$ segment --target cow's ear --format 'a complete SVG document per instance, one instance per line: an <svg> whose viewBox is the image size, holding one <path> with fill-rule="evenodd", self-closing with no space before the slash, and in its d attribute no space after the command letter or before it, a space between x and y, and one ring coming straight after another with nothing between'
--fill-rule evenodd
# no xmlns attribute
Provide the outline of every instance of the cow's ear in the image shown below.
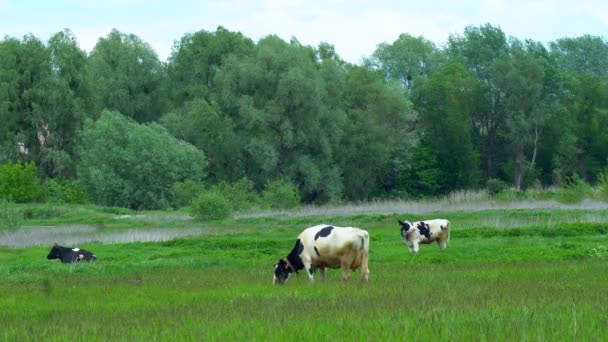
<svg viewBox="0 0 608 342"><path fill-rule="evenodd" d="M404 222L400 220L398 220L398 222L400 225L404 225Z"/></svg>

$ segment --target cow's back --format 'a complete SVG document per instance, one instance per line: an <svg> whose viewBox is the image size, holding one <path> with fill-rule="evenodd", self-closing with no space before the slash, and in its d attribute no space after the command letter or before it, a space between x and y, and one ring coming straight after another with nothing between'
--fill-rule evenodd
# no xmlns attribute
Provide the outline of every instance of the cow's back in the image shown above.
<svg viewBox="0 0 608 342"><path fill-rule="evenodd" d="M369 234L364 230L353 227L340 227L329 225L318 225L307 229L301 234L300 238L304 245L304 253L308 254L313 264L320 267L338 268L343 263L350 264L352 269L359 268L361 261L363 255L367 256L369 249Z"/></svg>

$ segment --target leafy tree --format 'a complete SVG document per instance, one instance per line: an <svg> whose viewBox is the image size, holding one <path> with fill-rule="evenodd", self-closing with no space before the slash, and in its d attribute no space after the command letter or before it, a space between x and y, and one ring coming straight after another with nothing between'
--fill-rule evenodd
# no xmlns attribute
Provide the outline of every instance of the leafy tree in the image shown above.
<svg viewBox="0 0 608 342"><path fill-rule="evenodd" d="M202 30L192 34L186 34L175 44L167 65L169 92L174 108L179 108L187 102L202 98L209 100L214 84L216 75L221 71L224 60L231 55L239 57L251 55L254 45L251 39L244 37L240 32L232 32L219 25L215 32L209 32Z"/></svg>
<svg viewBox="0 0 608 342"><path fill-rule="evenodd" d="M450 64L433 75L423 86L418 100L420 111L420 119L428 145L433 148L441 174L440 191L447 192L457 189L466 189L474 187L479 183L478 155L473 144L471 122L475 107L475 97L479 84L470 71L460 64Z"/></svg>
<svg viewBox="0 0 608 342"><path fill-rule="evenodd" d="M391 44L383 43L378 46L369 62L373 66L383 71L388 78L397 80L404 88L409 89L413 86L417 78L428 78L442 63L442 55L435 45L430 41L421 36L415 37L405 33L400 35L398 39Z"/></svg>
<svg viewBox="0 0 608 342"><path fill-rule="evenodd" d="M398 175L410 167L412 147L416 144L416 136L412 133L413 125L416 115L412 107L412 103L401 94L401 90L390 85L380 72L363 67L351 67L346 76L343 95L343 101L347 116L340 146L340 152L337 156L338 162L343 172L344 192L348 200L360 200L380 196L395 189L398 183Z"/></svg>
<svg viewBox="0 0 608 342"><path fill-rule="evenodd" d="M181 108L167 113L160 119L160 123L164 126L175 136L192 144L204 152L208 159L208 180L213 183L226 179L235 179L242 175L235 166L234 157L238 152L238 143L232 120L210 105L204 98L188 102Z"/></svg>
<svg viewBox="0 0 608 342"><path fill-rule="evenodd" d="M585 35L575 38L560 38L550 44L551 50L563 70L577 74L587 74L606 79L608 75L608 42L603 38L598 36Z"/></svg>
<svg viewBox="0 0 608 342"><path fill-rule="evenodd" d="M23 165L21 162L13 163L10 160L8 163L0 165L0 198L22 203L31 202L39 196L41 191L40 180L36 173L36 168L32 161Z"/></svg>
<svg viewBox="0 0 608 342"><path fill-rule="evenodd" d="M36 161L41 159L41 152L48 121L42 121L38 119L45 109L42 105L45 101L45 94L49 87L50 67L49 63L50 57L49 52L41 41L30 35L26 35L22 41L12 38L6 38L0 42L0 122L0 141L3 145L0 154L1 160L31 160Z"/></svg>
<svg viewBox="0 0 608 342"><path fill-rule="evenodd" d="M104 109L119 111L139 122L147 122L157 120L165 110L166 102L162 90L162 83L165 77L165 71L156 53L150 46L135 35L131 34L128 35L113 29L108 36L100 39L90 54L87 66L87 72L88 82L93 95L95 116Z"/></svg>
<svg viewBox="0 0 608 342"><path fill-rule="evenodd" d="M206 165L204 154L191 145L176 139L168 133L166 129L154 123L148 125L138 124L116 112L104 111L96 122L90 121L86 122L82 135L82 142L80 150L81 162L78 170L81 181L91 199L98 204L125 207L133 209L148 209L167 208L172 202L172 187L176 182L191 179L197 181L203 178Z"/></svg>
<svg viewBox="0 0 608 342"><path fill-rule="evenodd" d="M497 145L498 139L505 124L507 115L504 109L504 93L496 86L496 79L501 76L493 65L500 56L508 53L509 47L505 34L500 28L488 24L478 27L466 27L463 35L453 35L449 37L447 49L450 59L463 62L481 83L475 102L476 107L472 118L474 127L484 147L483 151L485 155L485 172L487 177L494 177L496 170L495 166Z"/></svg>
<svg viewBox="0 0 608 342"><path fill-rule="evenodd" d="M230 56L224 61L222 72L216 79L217 90L214 98L217 102L219 110L233 122L238 152L232 156L232 168L243 171L242 175L253 181L257 189L261 189L270 179L285 178L297 183L306 201L326 201L340 194L339 176L340 172L332 163L332 156L341 133L334 118L342 112L325 106L323 100L326 94L325 80L320 73L314 50L295 41L288 43L275 36L270 36L261 40L256 47L253 55L244 57ZM338 68L327 68L327 72L339 72ZM325 60L326 66L335 61Z"/></svg>

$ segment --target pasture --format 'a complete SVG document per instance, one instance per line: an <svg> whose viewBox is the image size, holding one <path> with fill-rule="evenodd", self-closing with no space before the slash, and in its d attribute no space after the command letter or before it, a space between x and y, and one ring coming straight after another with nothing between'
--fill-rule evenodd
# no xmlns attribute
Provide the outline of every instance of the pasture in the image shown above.
<svg viewBox="0 0 608 342"><path fill-rule="evenodd" d="M174 212L118 213L105 208L58 208L57 215L28 221L35 226L89 227L77 233L83 237L78 246L94 252L98 258L96 262L68 265L45 259L51 245L45 239L20 248L0 246L0 340L231 340L497 340L606 341L608 337L608 215L607 209L494 209L471 211L441 211L408 216L388 213L297 215L282 214L246 217L199 224ZM359 226L370 233L370 282L359 284L357 271L349 283L342 283L340 270L328 270L328 280L311 284L302 271L284 286L272 286L272 271L274 263L289 252L300 230L318 223ZM397 219L417 220L440 217L449 219L453 227L447 251L441 252L436 244L422 246L418 255L410 254L400 237ZM131 231L137 241L137 231L156 231L168 234L170 239L151 239L146 242L115 241L103 238ZM24 227L22 231L33 233L49 228ZM169 235L182 230L190 231L192 236ZM2 236L0 242L12 241L9 236Z"/></svg>

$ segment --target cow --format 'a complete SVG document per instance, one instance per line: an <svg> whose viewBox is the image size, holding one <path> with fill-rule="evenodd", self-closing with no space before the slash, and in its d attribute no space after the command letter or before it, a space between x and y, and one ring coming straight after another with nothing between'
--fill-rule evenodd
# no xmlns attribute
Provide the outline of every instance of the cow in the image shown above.
<svg viewBox="0 0 608 342"><path fill-rule="evenodd" d="M437 241L440 249L444 251L450 238L450 222L446 219L432 219L434 220L429 220L413 222L397 220L401 227L401 236L411 252L417 253L419 249L419 244L428 244Z"/></svg>
<svg viewBox="0 0 608 342"><path fill-rule="evenodd" d="M47 256L47 259L60 259L62 263L72 263L86 261L92 261L97 259L95 254L85 250L77 248L65 247L60 246L55 243Z"/></svg>
<svg viewBox="0 0 608 342"><path fill-rule="evenodd" d="M367 282L369 274L368 264L369 246L369 235L367 231L353 227L341 227L325 224L320 224L306 229L299 235L293 248L285 259L279 259L274 268L273 284L284 284L293 273L305 268L311 282L314 281L314 275L315 269L319 269L322 280L326 279L326 268L341 268L343 281L349 281L351 271L361 268L361 280Z"/></svg>

